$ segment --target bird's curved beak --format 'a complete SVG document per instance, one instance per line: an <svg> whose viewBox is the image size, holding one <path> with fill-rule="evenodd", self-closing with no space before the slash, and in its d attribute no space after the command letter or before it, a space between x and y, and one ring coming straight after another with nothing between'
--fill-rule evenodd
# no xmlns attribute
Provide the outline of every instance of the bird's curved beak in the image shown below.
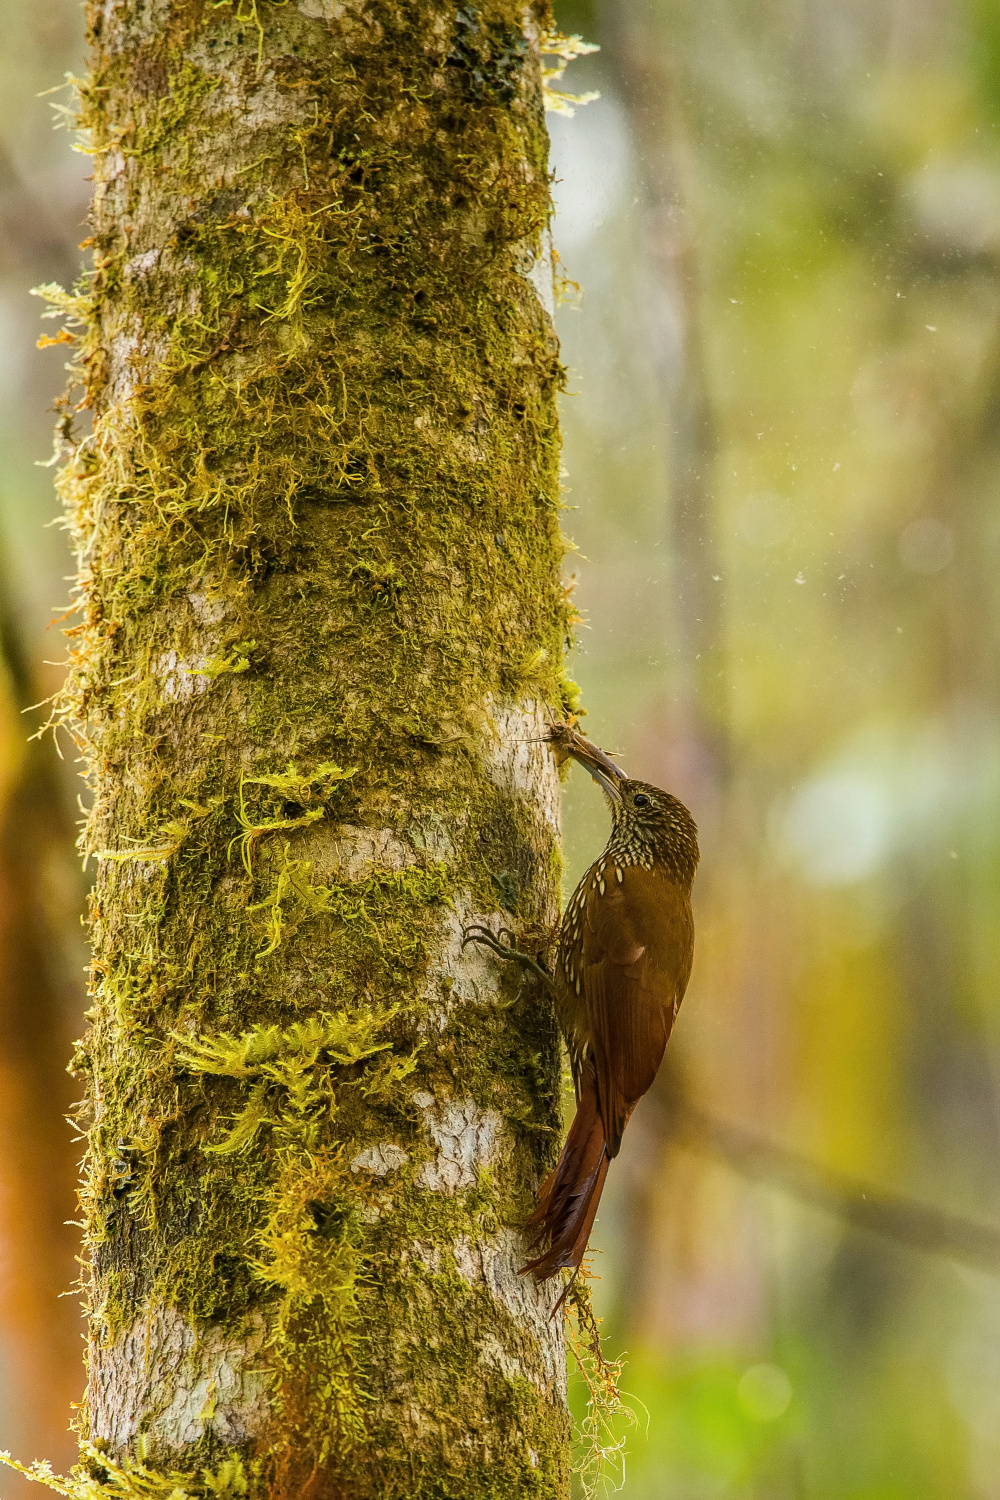
<svg viewBox="0 0 1000 1500"><path fill-rule="evenodd" d="M575 756L579 763L584 766L592 777L612 803L621 804L623 800L619 784L619 779L625 779L622 774L616 770L617 775L609 773L605 768L590 761L581 756Z"/></svg>
<svg viewBox="0 0 1000 1500"><path fill-rule="evenodd" d="M563 755L571 757L585 768L613 804L621 804L623 800L620 784L627 779L626 775L606 753L569 726L556 726L550 732L549 739Z"/></svg>

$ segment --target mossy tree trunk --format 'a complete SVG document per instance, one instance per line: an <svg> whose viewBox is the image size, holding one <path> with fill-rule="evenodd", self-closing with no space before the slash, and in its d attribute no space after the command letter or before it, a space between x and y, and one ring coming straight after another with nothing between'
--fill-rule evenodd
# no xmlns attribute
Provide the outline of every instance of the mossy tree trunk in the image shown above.
<svg viewBox="0 0 1000 1500"><path fill-rule="evenodd" d="M144 1495L184 1473L179 1492L281 1496L562 1496L568 1489L563 1331L549 1315L559 1289L518 1278L523 1219L558 1129L558 1043L548 1000L459 942L469 920L543 931L557 916L558 780L538 734L566 697L561 665L568 610L559 582L557 363L547 239L549 193L538 42L550 20L544 3L368 0L90 0L92 71L82 95L96 171L90 296L61 303L85 322L79 358L95 431L76 447L62 479L80 546L82 605L67 712L86 748L95 801L85 840L95 857L93 1027L78 1060L93 1082L86 1204L93 1334L84 1433L90 1475L100 1483L121 1467Z"/></svg>

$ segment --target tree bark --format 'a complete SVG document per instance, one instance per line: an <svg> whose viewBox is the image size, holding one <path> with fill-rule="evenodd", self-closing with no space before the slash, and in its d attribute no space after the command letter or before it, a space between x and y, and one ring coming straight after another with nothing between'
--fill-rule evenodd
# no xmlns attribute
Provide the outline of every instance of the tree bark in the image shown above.
<svg viewBox="0 0 1000 1500"><path fill-rule="evenodd" d="M85 846L98 860L92 900L94 1025L79 1065L89 1071L93 1114L85 1191L92 1337L83 1433L89 1474L187 1474L180 1492L284 1496L560 1496L569 1493L564 1348L554 1289L516 1275L526 1249L520 1227L558 1131L558 1041L548 1000L460 942L470 920L543 933L557 917L558 778L538 734L571 688L561 676L568 607L559 583L557 349L552 323L548 177L538 47L548 8L498 0L462 7L424 0L89 0L92 73L82 92L95 168L91 294L66 309L88 320L79 355L94 432L77 445L62 479L80 550L83 612L67 710L85 747L94 795Z"/></svg>

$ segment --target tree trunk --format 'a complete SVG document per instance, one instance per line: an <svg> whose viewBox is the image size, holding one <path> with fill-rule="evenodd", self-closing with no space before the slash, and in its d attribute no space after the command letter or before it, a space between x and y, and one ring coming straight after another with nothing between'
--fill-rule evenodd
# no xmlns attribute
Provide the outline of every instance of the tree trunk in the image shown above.
<svg viewBox="0 0 1000 1500"><path fill-rule="evenodd" d="M538 48L548 9L501 0L460 7L434 0L89 0L92 71L83 99L95 165L93 280L80 359L95 431L76 448L63 481L80 548L83 609L67 711L85 745L95 799L85 845L95 855L93 1029L85 1050L93 1110L85 1194L93 1333L84 1432L90 1474L105 1480L117 1465L190 1475L181 1492L287 1496L563 1496L569 1491L563 1332L550 1314L559 1289L519 1277L523 1219L558 1130L558 1041L548 1000L460 941L470 920L543 932L557 917L558 778L538 734L567 691L560 666L568 612L559 582L557 360L547 239L549 192Z"/></svg>

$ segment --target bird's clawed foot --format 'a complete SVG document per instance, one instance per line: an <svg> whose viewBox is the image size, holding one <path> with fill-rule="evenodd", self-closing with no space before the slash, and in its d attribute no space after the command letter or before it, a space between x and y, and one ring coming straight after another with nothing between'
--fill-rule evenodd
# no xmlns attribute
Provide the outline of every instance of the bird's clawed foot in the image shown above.
<svg viewBox="0 0 1000 1500"><path fill-rule="evenodd" d="M504 927L496 934L481 924L472 924L463 930L462 950L471 942L487 948L503 961L512 961L534 973L551 992L555 994L555 986L552 977L547 970L536 958L519 950L514 944L514 934ZM502 942L503 938L510 939L509 945Z"/></svg>
<svg viewBox="0 0 1000 1500"><path fill-rule="evenodd" d="M462 950L471 942L486 947L504 961L523 961L530 956L521 953L514 945L514 934L508 929L502 927L496 935L491 930L480 924L472 924L463 931ZM501 940L505 938L509 940L509 947Z"/></svg>

